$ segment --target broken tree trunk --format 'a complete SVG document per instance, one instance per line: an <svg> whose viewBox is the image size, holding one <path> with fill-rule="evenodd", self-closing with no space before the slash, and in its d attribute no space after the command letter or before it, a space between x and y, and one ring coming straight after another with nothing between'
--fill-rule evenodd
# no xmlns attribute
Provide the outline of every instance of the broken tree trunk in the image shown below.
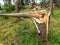
<svg viewBox="0 0 60 45"><path fill-rule="evenodd" d="M26 17L30 18L31 17L35 17L39 18L39 16L37 14L36 16L34 12L25 12L23 13L16 13L4 14L0 14L0 16L8 16L19 17Z"/></svg>
<svg viewBox="0 0 60 45"><path fill-rule="evenodd" d="M41 18L38 16L43 14L43 12L36 11L34 12L31 11L31 12L18 13L14 13L6 14L0 14L0 16L8 16L21 17L25 17L32 18L34 23L36 27L38 32L42 38L47 38L48 36L48 21L47 22L47 24L41 22L39 18ZM47 16L47 21L48 19L49 21L49 18L50 12L49 15L45 15ZM38 14L38 12L39 12L39 13Z"/></svg>

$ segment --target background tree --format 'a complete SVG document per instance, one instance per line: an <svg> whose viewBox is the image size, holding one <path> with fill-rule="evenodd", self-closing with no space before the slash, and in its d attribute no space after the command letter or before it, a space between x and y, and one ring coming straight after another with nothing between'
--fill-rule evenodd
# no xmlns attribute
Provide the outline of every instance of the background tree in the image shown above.
<svg viewBox="0 0 60 45"><path fill-rule="evenodd" d="M59 7L60 7L60 0L53 0L54 6Z"/></svg>
<svg viewBox="0 0 60 45"><path fill-rule="evenodd" d="M35 5L35 0L31 0L31 8L34 8L36 4Z"/></svg>
<svg viewBox="0 0 60 45"><path fill-rule="evenodd" d="M41 0L40 5L42 6L40 7L47 8L49 5L49 0Z"/></svg>
<svg viewBox="0 0 60 45"><path fill-rule="evenodd" d="M20 8L20 0L14 0L15 8L16 12L19 12Z"/></svg>
<svg viewBox="0 0 60 45"><path fill-rule="evenodd" d="M53 13L53 0L50 0L50 10L52 16Z"/></svg>
<svg viewBox="0 0 60 45"><path fill-rule="evenodd" d="M0 5L0 10L2 10L1 6L1 2Z"/></svg>
<svg viewBox="0 0 60 45"><path fill-rule="evenodd" d="M4 5L8 4L7 3L7 0L2 0L4 1Z"/></svg>
<svg viewBox="0 0 60 45"><path fill-rule="evenodd" d="M4 4L2 7L3 10L5 10L5 12L11 12L15 9L14 6L13 4L12 6L11 0L3 0Z"/></svg>
<svg viewBox="0 0 60 45"><path fill-rule="evenodd" d="M10 5L11 4L11 0L3 0L5 5Z"/></svg>
<svg viewBox="0 0 60 45"><path fill-rule="evenodd" d="M30 0L26 0L26 5L29 5ZM35 0L33 0L33 1L34 1Z"/></svg>

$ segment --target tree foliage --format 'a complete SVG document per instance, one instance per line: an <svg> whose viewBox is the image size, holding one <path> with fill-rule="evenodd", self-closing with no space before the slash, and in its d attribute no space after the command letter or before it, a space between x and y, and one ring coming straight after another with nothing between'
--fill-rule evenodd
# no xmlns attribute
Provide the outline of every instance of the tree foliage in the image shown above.
<svg viewBox="0 0 60 45"><path fill-rule="evenodd" d="M53 3L56 5L54 6L60 7L60 0L53 0Z"/></svg>
<svg viewBox="0 0 60 45"><path fill-rule="evenodd" d="M3 7L2 5L2 10L6 10L4 11L9 12L16 10L15 9L14 5L4 5Z"/></svg>

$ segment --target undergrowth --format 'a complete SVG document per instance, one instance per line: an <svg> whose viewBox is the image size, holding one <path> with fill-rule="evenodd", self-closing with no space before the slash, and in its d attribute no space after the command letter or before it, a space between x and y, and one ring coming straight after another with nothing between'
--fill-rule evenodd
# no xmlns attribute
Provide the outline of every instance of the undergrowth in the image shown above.
<svg viewBox="0 0 60 45"><path fill-rule="evenodd" d="M27 18L24 18L20 17L22 18L10 17L4 17L0 16L0 45L60 45L60 18L59 20L60 16L60 8L59 10L55 10L54 13L51 18L51 22L49 34L48 39L48 41L42 40L40 38L40 40L36 37L38 36L37 29L36 29L34 24L31 19Z"/></svg>

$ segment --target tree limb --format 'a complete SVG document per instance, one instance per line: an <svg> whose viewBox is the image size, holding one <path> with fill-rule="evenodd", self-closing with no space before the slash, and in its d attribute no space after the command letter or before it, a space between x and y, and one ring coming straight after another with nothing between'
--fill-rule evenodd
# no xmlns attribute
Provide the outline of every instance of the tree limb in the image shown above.
<svg viewBox="0 0 60 45"><path fill-rule="evenodd" d="M16 13L4 14L0 14L0 16L8 16L19 17L34 17L39 18L38 15L37 15L33 12L26 12L22 13Z"/></svg>

